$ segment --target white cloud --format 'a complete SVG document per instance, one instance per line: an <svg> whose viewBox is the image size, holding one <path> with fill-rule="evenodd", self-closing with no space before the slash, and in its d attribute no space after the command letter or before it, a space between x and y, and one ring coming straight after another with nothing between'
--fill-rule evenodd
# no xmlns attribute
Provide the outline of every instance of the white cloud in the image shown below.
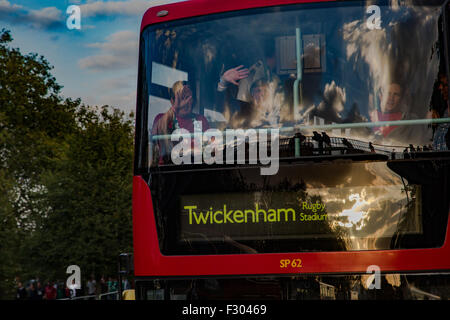
<svg viewBox="0 0 450 320"><path fill-rule="evenodd" d="M65 28L66 17L60 10L55 7L47 7L37 10L32 10L21 5L13 4L7 0L0 0L0 21L6 21L17 25L21 24L30 25L36 28L43 29L56 29ZM127 1L91 1L85 4L80 5L82 18L109 16L133 16L142 17L145 11L151 7L169 3L180 2L180 0L129 0ZM79 5L80 0L70 0L69 3L74 3Z"/></svg>
<svg viewBox="0 0 450 320"><path fill-rule="evenodd" d="M23 7L19 5L13 4L6 0L0 0L0 21L14 22L17 21L19 16L24 14L23 13Z"/></svg>
<svg viewBox="0 0 450 320"><path fill-rule="evenodd" d="M89 44L88 43L88 47L97 48L109 52L113 52L117 54L128 55L137 53L138 36L136 32L128 31L119 31L107 37L106 42L100 42Z"/></svg>
<svg viewBox="0 0 450 320"><path fill-rule="evenodd" d="M31 10L20 5L12 4L6 0L0 0L0 20L15 24L31 25L35 28L42 29L57 29L63 27L65 22L65 19L61 11L55 7L47 7L37 10Z"/></svg>
<svg viewBox="0 0 450 320"><path fill-rule="evenodd" d="M127 1L122 1L106 2L98 1L85 4L80 6L81 8L82 15L86 17L103 16L113 16L117 15L124 16L142 16L147 9L151 7L175 2L179 2L179 0L151 0L153 1L145 0L131 0Z"/></svg>
<svg viewBox="0 0 450 320"><path fill-rule="evenodd" d="M137 66L138 56L138 36L137 32L127 31L119 31L107 37L106 42L97 42L86 45L91 48L97 48L102 52L98 55L91 56L81 59L79 62L79 66L86 69L97 71L116 70L134 66Z"/></svg>
<svg viewBox="0 0 450 320"><path fill-rule="evenodd" d="M120 90L128 90L131 88L136 89L137 77L136 73L133 73L133 74L121 76L116 78L109 78L102 80L100 84L102 90L106 90L110 91L111 90L115 91Z"/></svg>
<svg viewBox="0 0 450 320"><path fill-rule="evenodd" d="M100 70L120 69L129 66L129 63L125 60L119 57L111 55L99 55L97 56L93 56L82 59L79 62L79 66L85 69Z"/></svg>
<svg viewBox="0 0 450 320"><path fill-rule="evenodd" d="M117 107L127 112L134 111L136 103L136 90L137 74L138 52L138 31L123 30L110 35L102 42L89 43L86 47L97 49L99 54L83 58L78 63L80 67L91 71L102 72L114 71L112 76L108 72L105 79L98 82L95 89L99 94L94 97L92 95L87 98L88 103L100 105L106 104Z"/></svg>
<svg viewBox="0 0 450 320"><path fill-rule="evenodd" d="M14 12L23 8L21 5L11 4L9 1L5 0L0 0L0 12Z"/></svg>
<svg viewBox="0 0 450 320"><path fill-rule="evenodd" d="M62 24L63 21L65 21L65 17L63 16L61 11L55 7L48 7L38 10L30 10L28 14L28 18L31 23L36 27L41 28L45 28L49 27L54 24Z"/></svg>

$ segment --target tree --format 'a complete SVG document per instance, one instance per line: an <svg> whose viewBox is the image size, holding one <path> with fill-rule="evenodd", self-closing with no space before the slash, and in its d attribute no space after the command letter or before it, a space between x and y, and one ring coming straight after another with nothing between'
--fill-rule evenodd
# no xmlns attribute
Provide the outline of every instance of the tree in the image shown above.
<svg viewBox="0 0 450 320"><path fill-rule="evenodd" d="M0 297L6 297L12 295L14 288L13 280L15 276L15 267L17 264L17 258L14 253L10 248L14 248L16 243L18 242L18 230L15 219L11 201L11 192L13 184L13 180L10 176L4 161L6 155L2 151L0 154L0 260ZM4 131L0 131L0 150L4 151L3 147L8 139L8 134ZM0 112L0 123L3 123L4 116Z"/></svg>
<svg viewBox="0 0 450 320"><path fill-rule="evenodd" d="M17 221L23 230L33 229L35 216L41 214L35 210L37 206L33 203L32 194L40 185L40 175L53 165L53 160L61 156L61 146L67 134L76 130L75 111L80 104L79 100L73 101L69 99L63 100L59 95L60 87L50 72L51 67L44 57L39 57L35 54L24 55L17 49L11 49L6 45L13 39L8 31L2 30L0 37L0 103L2 118L0 129L7 137L1 147L4 164L14 181L13 204Z"/></svg>
<svg viewBox="0 0 450 320"><path fill-rule="evenodd" d="M39 227L37 238L33 240L34 264L42 266L42 271L49 270L52 277L60 278L64 276L65 268L72 264L79 265L83 274L87 276L91 274L115 274L117 270L117 258L120 253L132 251L132 241L131 206L133 131L131 121L123 121L124 114L116 109L109 113L109 108L104 106L100 115L84 108L78 115L82 114L83 118L77 117L81 125L79 130L68 138L65 153L66 157L57 163L55 171L46 173L43 179L46 190L41 197L49 209L47 217Z"/></svg>
<svg viewBox="0 0 450 320"><path fill-rule="evenodd" d="M42 215L34 198L34 193L41 188L40 177L43 171L51 167L54 159L60 156L60 146L66 134L75 129L74 111L80 101L63 100L58 95L60 87L50 73L51 67L45 59L34 54L24 55L17 49L12 49L7 46L12 40L10 32L3 29L0 33L0 140L1 173L0 177L2 186L0 202L2 223L2 246L4 246L0 252L0 268L6 278L0 283L0 287L6 285L9 289L12 283L11 278L12 273L19 274L23 272L23 260L27 258L21 254L23 247L24 240L35 227L37 221Z"/></svg>
<svg viewBox="0 0 450 320"><path fill-rule="evenodd" d="M0 298L10 298L14 288L14 276L20 276L22 281L35 277L52 280L65 279L67 265L79 264L83 275L88 276L91 272L112 274L116 272L118 253L131 250L131 203L133 132L131 118L126 118L124 113L106 106L100 109L82 105L81 100L62 99L59 92L61 88L51 74L51 67L44 57L36 54L23 55L19 50L7 46L13 40L9 32L3 29L0 33L0 250Z"/></svg>

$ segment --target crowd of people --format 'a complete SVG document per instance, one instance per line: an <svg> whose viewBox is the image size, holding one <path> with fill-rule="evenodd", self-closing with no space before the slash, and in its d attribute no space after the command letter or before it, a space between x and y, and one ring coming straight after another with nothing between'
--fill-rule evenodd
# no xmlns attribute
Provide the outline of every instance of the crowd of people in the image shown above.
<svg viewBox="0 0 450 320"><path fill-rule="evenodd" d="M42 281L38 278L25 281L21 281L18 277L16 280L16 300L47 300L70 299L78 297L88 297L91 299L96 299L115 300L118 296L112 293L119 291L119 286L117 277L108 277L103 276L98 280L91 276L86 282L84 287L82 284L80 289L67 287L66 283L63 281ZM126 279L122 279L122 290L127 290L131 289L131 283Z"/></svg>

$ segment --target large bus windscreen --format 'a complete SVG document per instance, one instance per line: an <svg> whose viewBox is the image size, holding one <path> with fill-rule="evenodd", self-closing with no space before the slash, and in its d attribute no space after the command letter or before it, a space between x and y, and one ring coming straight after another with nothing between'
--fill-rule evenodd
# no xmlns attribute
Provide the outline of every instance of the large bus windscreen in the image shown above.
<svg viewBox="0 0 450 320"><path fill-rule="evenodd" d="M450 123L448 93L448 24L443 0L429 1L376 1L369 4L359 1L290 5L208 15L148 26L142 33L141 40L138 100L141 121L136 172L147 180L151 191L161 251L166 255L369 250L435 248L443 246L448 219Z"/></svg>

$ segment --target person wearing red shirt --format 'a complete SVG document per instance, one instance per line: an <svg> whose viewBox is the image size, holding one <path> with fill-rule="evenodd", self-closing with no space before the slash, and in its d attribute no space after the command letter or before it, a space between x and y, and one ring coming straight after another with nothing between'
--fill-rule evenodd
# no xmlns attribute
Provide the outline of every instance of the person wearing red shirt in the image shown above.
<svg viewBox="0 0 450 320"><path fill-rule="evenodd" d="M385 103L381 105L381 110L374 111L371 115L371 119L373 122L384 121L392 121L401 120L403 117L403 113L400 109L400 104L402 97L402 90L401 86L397 83L390 83ZM399 126L384 126L382 127L374 127L375 132L382 134L384 138L388 135ZM381 94L380 100L383 101L383 95Z"/></svg>
<svg viewBox="0 0 450 320"><path fill-rule="evenodd" d="M381 108L370 113L370 118L372 122L385 121L394 121L419 119L405 104L404 93L404 89L397 81L392 81L387 89L386 96L385 98L382 93L380 94ZM392 125L388 126L373 127L374 132L378 137L381 142L386 139L400 143L407 144L413 143L416 144L423 144L430 141L431 135L431 130L428 129L427 125ZM427 114L427 118L432 116Z"/></svg>
<svg viewBox="0 0 450 320"><path fill-rule="evenodd" d="M57 293L55 288L51 282L48 282L46 288L45 286L44 294L44 298L47 300L52 300L56 299L56 293Z"/></svg>

